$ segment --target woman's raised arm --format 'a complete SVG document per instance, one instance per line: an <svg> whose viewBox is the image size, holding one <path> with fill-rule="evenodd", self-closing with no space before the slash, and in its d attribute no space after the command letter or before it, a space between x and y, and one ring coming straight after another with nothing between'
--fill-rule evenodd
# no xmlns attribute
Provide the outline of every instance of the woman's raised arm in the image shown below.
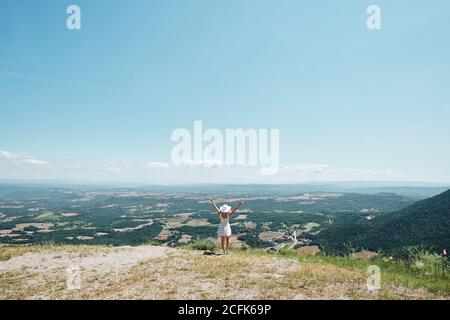
<svg viewBox="0 0 450 320"><path fill-rule="evenodd" d="M229 214L231 215L235 213L236 211L240 209L241 205L245 204L244 203L244 202L242 199L237 206L233 209L231 211Z"/></svg>
<svg viewBox="0 0 450 320"><path fill-rule="evenodd" d="M212 205L216 212L217 213L218 213L219 215L220 211L215 202L213 198L211 197L210 196L210 201Z"/></svg>

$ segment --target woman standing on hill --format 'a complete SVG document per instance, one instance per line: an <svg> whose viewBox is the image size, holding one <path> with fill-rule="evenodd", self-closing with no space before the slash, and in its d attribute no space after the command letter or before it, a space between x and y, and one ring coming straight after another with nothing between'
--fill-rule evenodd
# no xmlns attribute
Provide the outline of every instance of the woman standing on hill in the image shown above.
<svg viewBox="0 0 450 320"><path fill-rule="evenodd" d="M212 196L210 199L211 203L214 208L216 212L220 217L220 224L217 233L221 240L221 247L224 254L227 254L230 246L229 240L231 235L231 229L229 221L230 216L234 214L245 202L241 200L237 206L233 209L229 206L225 204L218 208Z"/></svg>

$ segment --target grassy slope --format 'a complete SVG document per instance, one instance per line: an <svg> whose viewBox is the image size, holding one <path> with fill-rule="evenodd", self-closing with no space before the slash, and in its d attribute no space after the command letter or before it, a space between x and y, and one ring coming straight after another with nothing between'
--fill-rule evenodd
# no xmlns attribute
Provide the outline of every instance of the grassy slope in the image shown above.
<svg viewBox="0 0 450 320"><path fill-rule="evenodd" d="M43 272L30 269L23 269L0 273L0 299L30 299L49 298L64 299L68 298L97 299L101 298L112 299L122 298L130 299L295 299L321 298L326 299L415 299L449 298L450 290L450 280L446 278L416 274L400 263L378 261L366 262L350 258L321 256L300 256L290 250L277 254L271 254L257 250L233 250L229 256L204 256L201 251L181 249L171 251L166 256L142 261L121 271L105 270L83 270L83 285L81 291L67 291L66 286L65 267L51 272ZM0 265L12 258L33 255L57 254L52 259L57 259L67 255L76 259L94 255L107 255L116 248L85 246L49 246L5 247L0 245ZM382 269L382 288L377 294L368 292L365 287L367 265L377 264ZM135 250L131 247L122 250Z"/></svg>

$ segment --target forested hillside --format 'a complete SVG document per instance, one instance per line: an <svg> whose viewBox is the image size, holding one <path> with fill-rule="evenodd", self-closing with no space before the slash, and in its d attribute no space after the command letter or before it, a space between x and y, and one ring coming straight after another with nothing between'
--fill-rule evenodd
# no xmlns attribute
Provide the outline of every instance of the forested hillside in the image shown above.
<svg viewBox="0 0 450 320"><path fill-rule="evenodd" d="M329 226L320 233L315 240L324 248L329 251L342 252L351 248L357 249L364 248L375 250L381 249L390 252L399 252L406 246L422 245L434 251L439 252L450 245L450 189L445 192L431 198L416 202L412 205L400 210L394 212L381 214L369 220L369 219L362 217L356 220L348 221L345 219L339 219L336 223Z"/></svg>

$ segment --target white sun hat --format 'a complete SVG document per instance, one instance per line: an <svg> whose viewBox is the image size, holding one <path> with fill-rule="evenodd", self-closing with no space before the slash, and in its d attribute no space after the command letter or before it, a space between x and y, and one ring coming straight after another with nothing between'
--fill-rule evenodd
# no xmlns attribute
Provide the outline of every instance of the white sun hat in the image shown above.
<svg viewBox="0 0 450 320"><path fill-rule="evenodd" d="M225 204L223 205L219 208L220 212L225 213L229 212L231 209L231 207Z"/></svg>

